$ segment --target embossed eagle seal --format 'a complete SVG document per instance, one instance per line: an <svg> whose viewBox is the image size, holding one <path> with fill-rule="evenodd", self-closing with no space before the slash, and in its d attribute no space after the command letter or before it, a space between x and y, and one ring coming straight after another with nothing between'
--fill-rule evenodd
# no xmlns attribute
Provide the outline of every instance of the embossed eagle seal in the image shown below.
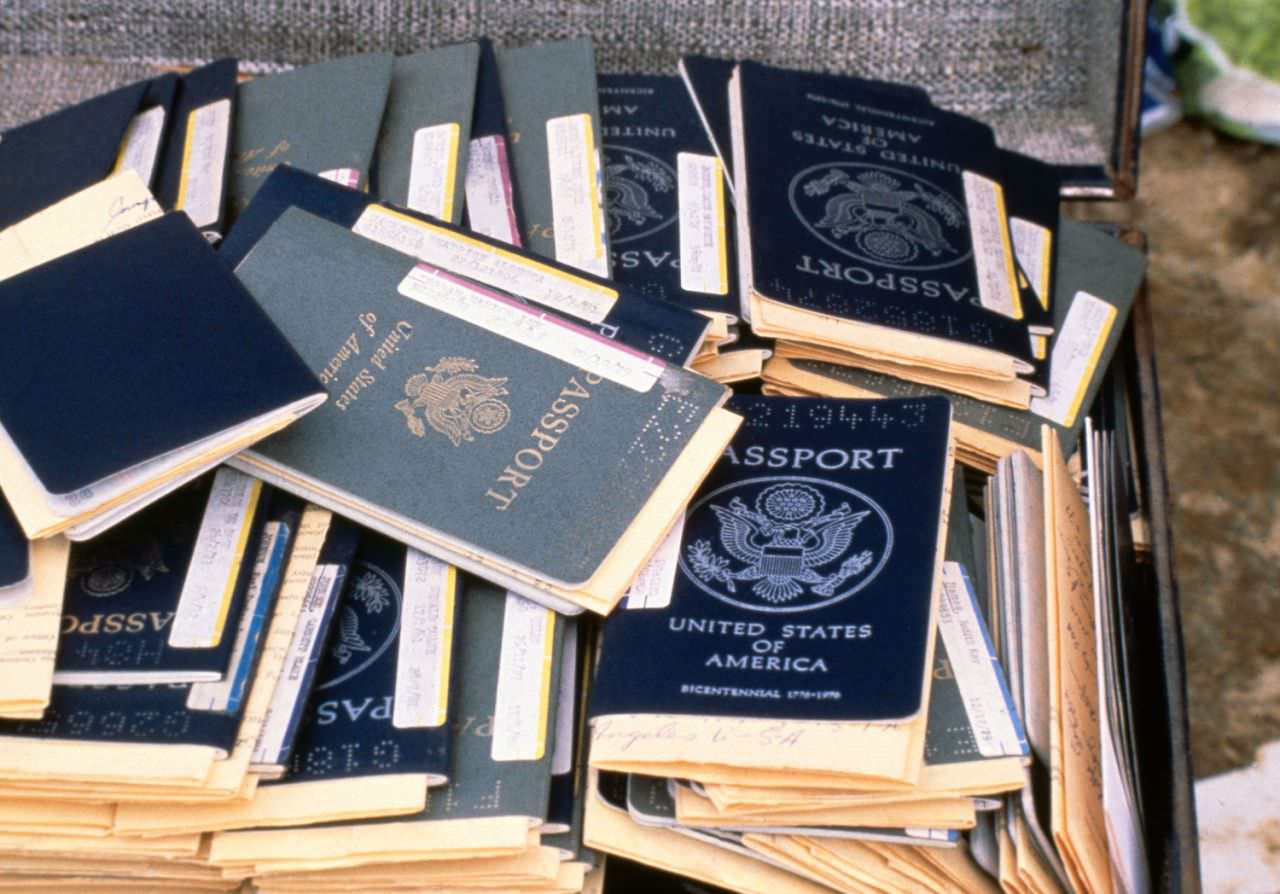
<svg viewBox="0 0 1280 894"><path fill-rule="evenodd" d="M662 229L675 220L677 210L675 204L677 177L670 165L644 151L628 148L605 146L604 180L610 239L615 243L624 242Z"/></svg>
<svg viewBox="0 0 1280 894"><path fill-rule="evenodd" d="M691 510L688 525L715 530L719 549L711 538L692 539L681 558L681 567L707 593L731 604L765 612L802 611L839 601L862 587L878 574L892 546L892 533L882 509L868 498L853 489L811 479L764 478L740 482L708 495ZM828 499L840 502L828 512ZM859 539L859 530L868 532Z"/></svg>
<svg viewBox="0 0 1280 894"><path fill-rule="evenodd" d="M474 360L458 357L444 357L434 366L425 366L423 372L410 377L403 386L406 397L393 406L404 415L408 430L418 437L426 437L428 426L447 437L455 447L466 441L474 441L474 433L491 434L501 430L510 419L510 408L501 398L509 393L506 387L507 377L486 377L477 373L478 365Z"/></svg>
<svg viewBox="0 0 1280 894"><path fill-rule="evenodd" d="M958 263L970 255L952 240L968 225L963 205L941 188L920 177L900 171L889 172L875 166L848 162L815 166L799 173L792 181L790 198L793 210L810 232L840 252L859 260L902 269L937 269Z"/></svg>

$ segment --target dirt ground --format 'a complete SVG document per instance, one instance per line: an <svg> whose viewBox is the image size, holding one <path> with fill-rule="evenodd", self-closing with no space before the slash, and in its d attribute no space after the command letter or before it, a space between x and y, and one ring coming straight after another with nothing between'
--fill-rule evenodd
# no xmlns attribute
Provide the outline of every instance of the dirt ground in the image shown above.
<svg viewBox="0 0 1280 894"><path fill-rule="evenodd" d="M1148 138L1142 150L1139 197L1125 209L1096 209L1096 215L1130 222L1147 232L1150 243L1150 283L1174 518L1175 558L1186 648L1194 772L1200 778L1250 763L1260 744L1280 737L1280 150L1238 142L1185 122Z"/></svg>

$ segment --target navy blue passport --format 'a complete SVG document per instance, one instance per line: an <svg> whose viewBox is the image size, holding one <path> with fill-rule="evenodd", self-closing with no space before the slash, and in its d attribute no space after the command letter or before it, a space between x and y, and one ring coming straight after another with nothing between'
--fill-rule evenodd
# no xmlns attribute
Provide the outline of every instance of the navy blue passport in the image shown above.
<svg viewBox="0 0 1280 894"><path fill-rule="evenodd" d="M0 137L0 228L9 226L99 181L109 174L116 162L124 135L134 115L140 108L151 82L143 81L107 93L6 131Z"/></svg>
<svg viewBox="0 0 1280 894"><path fill-rule="evenodd" d="M231 150L231 129L236 86L237 60L225 57L183 75L178 84L171 125L167 135L154 190L157 199L166 210L185 210L199 229L211 240L219 239L226 223L225 206Z"/></svg>
<svg viewBox="0 0 1280 894"><path fill-rule="evenodd" d="M396 213L425 223L437 229L528 260L557 275L589 283L618 295L605 317L590 327L605 337L682 366L695 354L708 324L706 318L689 309L665 301L648 298L630 288L618 289L618 283L596 277L569 266L516 248L496 238L485 236L408 209L394 208ZM220 256L235 269L276 220L292 206L348 228L354 228L369 207L391 207L366 194L341 187L325 179L282 164L268 177L220 247ZM577 324L586 322L569 314L561 314ZM459 267L452 271L467 276L467 269Z"/></svg>
<svg viewBox="0 0 1280 894"><path fill-rule="evenodd" d="M442 782L449 776L449 725L399 727L394 723L400 634L405 606L405 575L407 547L371 531L364 531L336 610L336 616L316 674L309 701L283 783L399 773L425 773Z"/></svg>
<svg viewBox="0 0 1280 894"><path fill-rule="evenodd" d="M25 334L0 356L0 423L47 495L66 495L63 528L101 502L94 485L148 461L159 460L135 487L164 470L174 454L196 450L212 462L233 448L235 440L262 437L266 425L282 426L281 417L295 416L323 403L324 389L287 341L183 213L170 213L0 282L0 322ZM21 505L13 506L29 537L49 532L30 529Z"/></svg>
<svg viewBox="0 0 1280 894"><path fill-rule="evenodd" d="M1025 374L1035 371L1026 321L983 307L978 262L1004 251L997 233L975 238L966 199L965 172L999 176L991 131L977 122L913 102L890 108L886 95L830 76L808 75L744 62L738 69L743 108L742 139L746 156L753 289L764 298L823 314L964 344L1010 357Z"/></svg>
<svg viewBox="0 0 1280 894"><path fill-rule="evenodd" d="M691 100L677 76L599 75L599 89L607 222L614 280L645 295L695 308L736 316L739 306L737 280L731 269L733 218L724 190L725 179Z"/></svg>
<svg viewBox="0 0 1280 894"><path fill-rule="evenodd" d="M209 504L214 472L184 486L91 541L73 544L64 596L62 623L53 683L70 685L184 683L222 679L226 672L265 520L269 495L261 495L244 523L248 529L245 549L227 574L233 593L219 642L211 648L176 648L169 645L169 637L187 578L206 573L200 563L193 564L198 536Z"/></svg>
<svg viewBox="0 0 1280 894"><path fill-rule="evenodd" d="M738 61L695 55L681 57L678 64L680 75L714 147L732 179L731 130L728 96L729 83ZM902 84L812 73L812 76L838 78L848 83L855 83L866 89L888 94L899 101L930 105L931 101L926 91L922 88Z"/></svg>
<svg viewBox="0 0 1280 894"><path fill-rule="evenodd" d="M945 399L869 401L737 396L727 406L745 417L743 426L689 507L680 541L674 586L669 591L630 595L605 621L589 714L683 714L799 720L884 721L910 717L920 710L926 671L935 571L950 472L950 407Z"/></svg>

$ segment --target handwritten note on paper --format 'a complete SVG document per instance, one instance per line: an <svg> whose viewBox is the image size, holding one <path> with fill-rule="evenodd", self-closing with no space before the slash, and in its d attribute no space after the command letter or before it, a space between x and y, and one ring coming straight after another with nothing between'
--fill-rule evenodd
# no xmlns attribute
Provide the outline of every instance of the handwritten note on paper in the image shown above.
<svg viewBox="0 0 1280 894"><path fill-rule="evenodd" d="M920 754L924 725L925 711L908 723L853 723L672 715L608 715L595 719L592 730L591 765L602 768L643 772L642 767L697 764L708 768L769 768L781 771L871 777L915 782L920 767L902 756L915 750Z"/></svg>
<svg viewBox="0 0 1280 894"><path fill-rule="evenodd" d="M0 281L100 240L162 215L162 209L135 172L128 169L83 190L0 232Z"/></svg>
<svg viewBox="0 0 1280 894"><path fill-rule="evenodd" d="M48 703L52 681L69 553L69 543L64 537L35 541L32 558L33 592L23 604L0 611L0 717L19 719L39 718Z"/></svg>
<svg viewBox="0 0 1280 894"><path fill-rule="evenodd" d="M1046 570L1050 635L1052 830L1075 889L1090 892L1111 892L1112 884L1103 811L1095 624L1088 512L1067 468L1057 437L1047 425L1042 430L1045 490Z"/></svg>

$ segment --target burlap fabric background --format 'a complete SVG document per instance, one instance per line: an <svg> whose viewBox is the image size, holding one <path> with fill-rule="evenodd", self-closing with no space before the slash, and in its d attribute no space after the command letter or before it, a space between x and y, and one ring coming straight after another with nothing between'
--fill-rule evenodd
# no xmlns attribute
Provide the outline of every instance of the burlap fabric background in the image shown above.
<svg viewBox="0 0 1280 894"><path fill-rule="evenodd" d="M679 54L695 52L897 80L926 86L940 105L979 115L996 127L1001 143L1064 164L1100 164L1113 141L1120 44L1121 3L1116 0L1019 0L822 0L806 3L783 0L626 0L536 2L347 0L178 0L73 2L69 0L0 0L0 129L153 72L155 64L194 64L227 55L240 57L245 70L260 71L369 50L405 52L485 34L501 44L512 45L590 34L594 38L600 71L674 72Z"/></svg>

